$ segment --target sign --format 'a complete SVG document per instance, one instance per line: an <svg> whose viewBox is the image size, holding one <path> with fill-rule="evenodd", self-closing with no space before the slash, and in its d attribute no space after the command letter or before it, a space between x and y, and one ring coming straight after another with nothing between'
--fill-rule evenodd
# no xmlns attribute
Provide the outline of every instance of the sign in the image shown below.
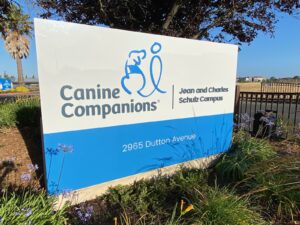
<svg viewBox="0 0 300 225"><path fill-rule="evenodd" d="M1 91L5 91L9 90L13 88L13 84L12 84L11 80L0 78L0 89Z"/></svg>
<svg viewBox="0 0 300 225"><path fill-rule="evenodd" d="M35 30L42 113L43 131L48 191L52 193L61 193L65 190L76 190L117 180L185 162L218 154L227 150L231 146L238 46L140 33L107 28L46 20L35 19Z"/></svg>

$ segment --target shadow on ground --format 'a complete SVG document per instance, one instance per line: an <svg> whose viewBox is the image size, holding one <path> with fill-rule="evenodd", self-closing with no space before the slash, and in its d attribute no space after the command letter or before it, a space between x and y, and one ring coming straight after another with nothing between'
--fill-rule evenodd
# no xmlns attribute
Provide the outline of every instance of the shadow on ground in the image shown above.
<svg viewBox="0 0 300 225"><path fill-rule="evenodd" d="M45 187L44 174L43 152L42 145L41 134L42 130L40 121L41 115L40 107L34 106L24 107L19 110L16 115L17 117L17 127L22 136L27 148L27 150L33 164L37 164L39 168L36 172L41 187Z"/></svg>

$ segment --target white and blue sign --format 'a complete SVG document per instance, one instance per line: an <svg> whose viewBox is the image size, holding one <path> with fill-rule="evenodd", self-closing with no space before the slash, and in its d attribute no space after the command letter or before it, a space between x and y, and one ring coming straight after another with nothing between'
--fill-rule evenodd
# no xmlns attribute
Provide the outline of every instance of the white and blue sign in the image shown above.
<svg viewBox="0 0 300 225"><path fill-rule="evenodd" d="M143 173L160 168L214 155L226 151L231 145L238 46L231 45L140 33L100 27L37 19L35 25L41 100L47 183L49 193L61 193L65 190L75 190Z"/></svg>
<svg viewBox="0 0 300 225"><path fill-rule="evenodd" d="M0 90L2 91L6 91L12 89L13 87L12 81L7 79L0 78Z"/></svg>

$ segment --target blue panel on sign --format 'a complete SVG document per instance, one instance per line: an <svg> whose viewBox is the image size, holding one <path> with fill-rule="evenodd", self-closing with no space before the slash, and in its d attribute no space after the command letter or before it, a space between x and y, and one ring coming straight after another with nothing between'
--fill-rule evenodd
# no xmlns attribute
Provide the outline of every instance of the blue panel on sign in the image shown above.
<svg viewBox="0 0 300 225"><path fill-rule="evenodd" d="M167 166L203 157L214 155L228 150L231 144L233 113L217 115L162 121L118 126L102 128L45 134L44 139L46 154L46 162L48 181L48 191L51 193L60 193L66 190L73 190L140 173Z"/></svg>
<svg viewBox="0 0 300 225"><path fill-rule="evenodd" d="M0 78L0 90L7 91L5 90L9 90L13 88L12 82L10 80L6 79L4 79Z"/></svg>

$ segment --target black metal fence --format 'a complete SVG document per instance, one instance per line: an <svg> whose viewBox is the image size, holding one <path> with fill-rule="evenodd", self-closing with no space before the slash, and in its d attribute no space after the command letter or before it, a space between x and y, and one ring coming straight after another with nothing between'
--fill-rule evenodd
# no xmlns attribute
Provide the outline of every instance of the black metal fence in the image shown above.
<svg viewBox="0 0 300 225"><path fill-rule="evenodd" d="M268 92L285 93L300 93L300 83L293 83L275 82L262 82L261 85L261 92Z"/></svg>
<svg viewBox="0 0 300 225"><path fill-rule="evenodd" d="M262 111L273 111L274 116L276 117L276 121L281 120L288 129L288 132L294 132L299 129L300 121L300 93L279 93L257 92L237 92L236 98L236 102L235 113L239 115L239 120L241 120L243 115L247 115L250 118L254 118L255 113ZM253 131L253 120L249 120L248 125L249 131Z"/></svg>

